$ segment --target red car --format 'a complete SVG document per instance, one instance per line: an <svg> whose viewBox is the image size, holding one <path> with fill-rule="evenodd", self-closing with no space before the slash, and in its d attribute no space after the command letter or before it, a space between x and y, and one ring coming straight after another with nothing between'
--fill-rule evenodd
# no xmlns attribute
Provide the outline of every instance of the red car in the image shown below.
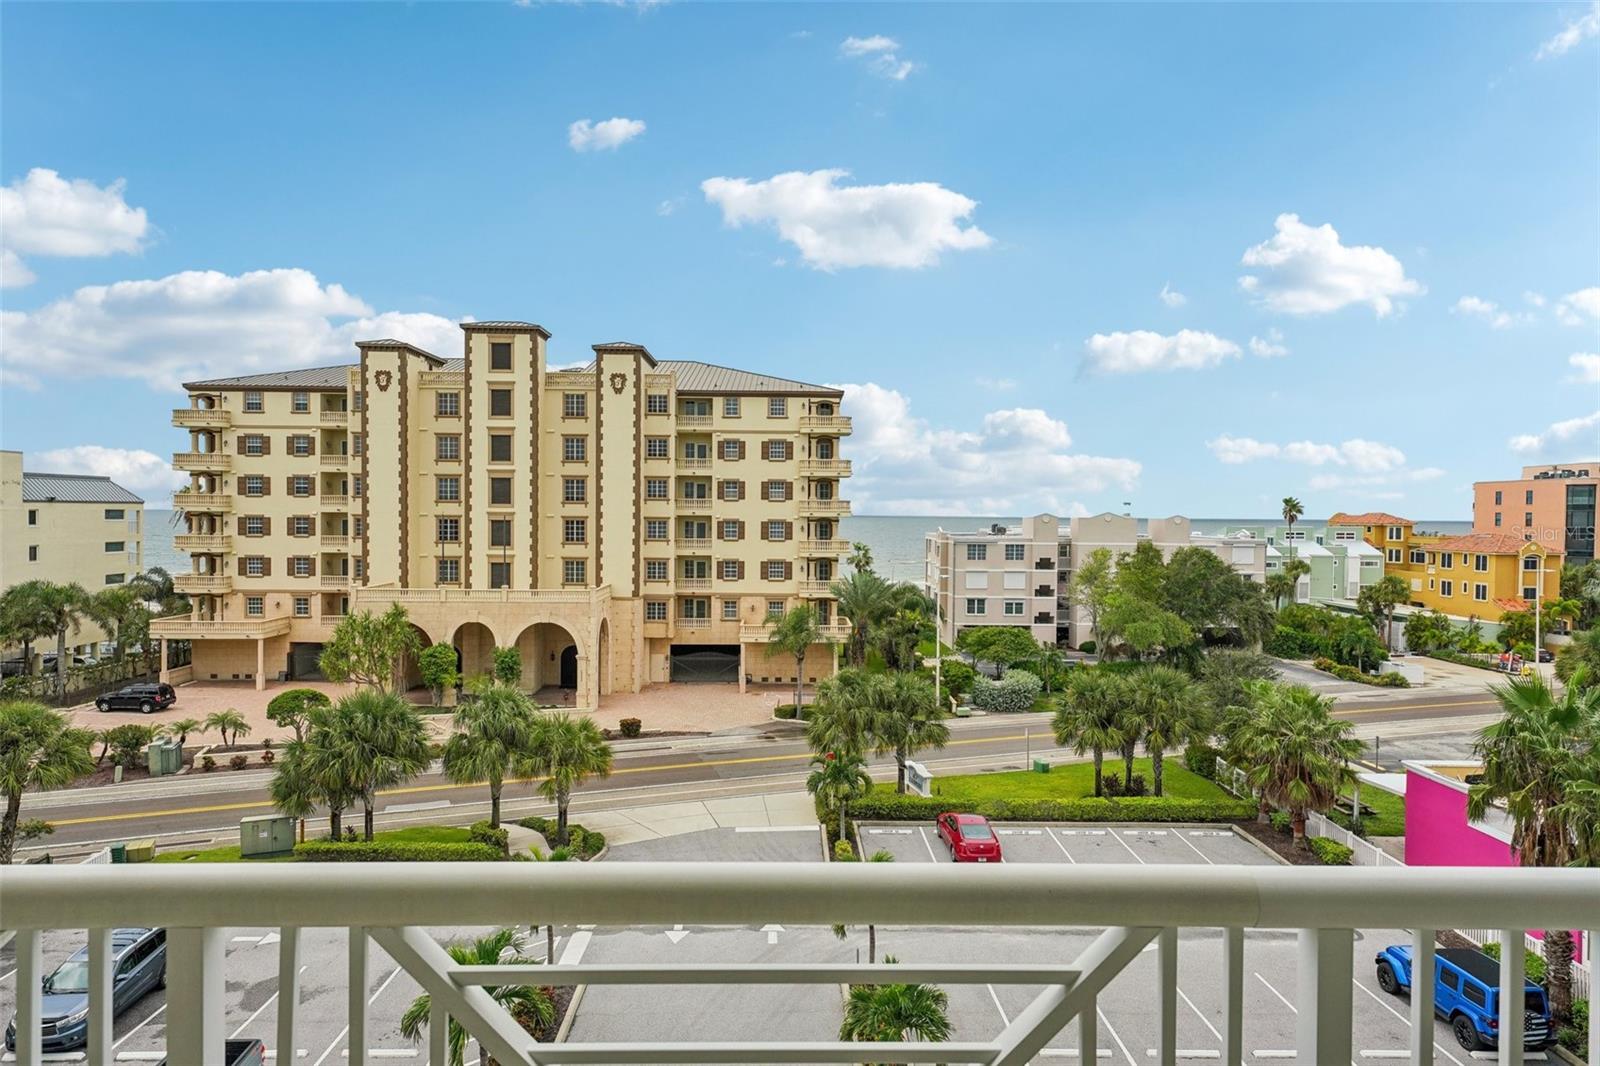
<svg viewBox="0 0 1600 1066"><path fill-rule="evenodd" d="M954 862L998 863L1002 861L1000 842L985 817L972 814L946 813L939 816L936 823L939 835L950 851Z"/></svg>

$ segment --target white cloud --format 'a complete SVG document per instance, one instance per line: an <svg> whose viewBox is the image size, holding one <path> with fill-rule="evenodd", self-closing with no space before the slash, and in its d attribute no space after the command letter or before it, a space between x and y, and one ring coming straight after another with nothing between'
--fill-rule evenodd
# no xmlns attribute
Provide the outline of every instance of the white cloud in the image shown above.
<svg viewBox="0 0 1600 1066"><path fill-rule="evenodd" d="M1309 226L1301 222L1298 215L1286 212L1275 219L1275 236L1246 250L1241 261L1244 266L1262 269L1263 273L1243 276L1238 280L1241 288L1271 310L1298 315L1324 314L1355 304L1369 305L1381 318L1393 312L1396 297L1418 294L1425 290L1417 281L1406 277L1402 262L1379 246L1344 246L1332 225Z"/></svg>
<svg viewBox="0 0 1600 1066"><path fill-rule="evenodd" d="M645 132L646 124L640 120L621 117L615 117L598 122L583 119L570 123L568 130L569 145L574 151L583 152L615 149Z"/></svg>
<svg viewBox="0 0 1600 1066"><path fill-rule="evenodd" d="M62 448L28 453L25 458L27 469L40 472L93 475L109 477L118 484L146 498L149 503L165 505L173 491L188 481L187 475L172 468L167 459L147 450L114 448L97 445L78 445Z"/></svg>
<svg viewBox="0 0 1600 1066"><path fill-rule="evenodd" d="M1236 465L1267 459L1278 459L1303 465L1318 466L1330 465L1347 467L1361 473L1389 473L1405 465L1405 456L1399 449L1389 445L1355 437L1337 444L1301 441L1282 444L1245 437L1223 435L1207 442L1207 446L1222 463Z"/></svg>
<svg viewBox="0 0 1600 1066"><path fill-rule="evenodd" d="M686 197L682 196L679 196L663 200L658 204L656 213L660 216L666 217L672 215L684 204Z"/></svg>
<svg viewBox="0 0 1600 1066"><path fill-rule="evenodd" d="M974 213L978 202L933 182L839 186L849 172L842 169L786 172L762 181L714 176L700 184L707 201L722 208L724 223L735 228L750 223L773 224L782 239L794 244L808 265L823 270L868 266L916 269L938 264L941 252L986 248L994 240L975 225L960 225Z"/></svg>
<svg viewBox="0 0 1600 1066"><path fill-rule="evenodd" d="M1252 355L1263 358L1273 358L1285 356L1289 353L1289 349L1283 344L1284 336L1280 330L1272 328L1265 339L1253 335L1248 342L1248 348Z"/></svg>
<svg viewBox="0 0 1600 1066"><path fill-rule="evenodd" d="M1565 325L1581 325L1587 319L1600 321L1600 285L1579 290L1565 295L1556 304L1555 311L1557 318Z"/></svg>
<svg viewBox="0 0 1600 1066"><path fill-rule="evenodd" d="M1517 453L1530 455L1558 449L1578 448L1586 453L1600 452L1600 410L1589 415L1558 421L1539 433L1515 435L1508 442L1509 449Z"/></svg>
<svg viewBox="0 0 1600 1066"><path fill-rule="evenodd" d="M891 80L902 81L916 69L916 64L900 57L900 44L894 39L880 34L867 37L848 36L840 45L840 54L846 57L863 60L868 70L877 75Z"/></svg>
<svg viewBox="0 0 1600 1066"><path fill-rule="evenodd" d="M214 271L189 271L157 279L84 287L36 310L0 312L5 344L1 366L9 384L30 385L48 377L106 377L140 379L154 387L175 388L184 380L355 362L355 340L394 336L447 358L461 351L461 332L454 321L430 313L379 312L337 284L323 285L310 271L279 268L232 276Z"/></svg>
<svg viewBox="0 0 1600 1066"><path fill-rule="evenodd" d="M0 258L0 287L15 287L30 284L36 277L20 258L20 254L59 257L98 257L141 251L151 229L145 209L129 207L124 198L125 181L118 179L103 188L86 179L65 180L54 170L34 167L23 177L0 189L0 239L5 246Z"/></svg>
<svg viewBox="0 0 1600 1066"><path fill-rule="evenodd" d="M14 252L8 249L0 249L0 288L10 288L26 286L36 280L36 276Z"/></svg>
<svg viewBox="0 0 1600 1066"><path fill-rule="evenodd" d="M1452 313L1478 318L1486 322L1492 327L1498 329L1505 328L1511 325L1513 321L1512 315L1501 309L1495 302L1469 295L1461 297L1451 309Z"/></svg>
<svg viewBox="0 0 1600 1066"><path fill-rule="evenodd" d="M972 514L1085 513L1075 494L1132 490L1142 471L1136 460L1075 454L1067 450L1072 440L1066 424L1037 409L1019 408L989 412L975 432L936 427L913 415L907 395L874 383L839 385L845 391L844 410L853 417L851 495L856 513L897 514Z"/></svg>
<svg viewBox="0 0 1600 1066"><path fill-rule="evenodd" d="M1172 289L1169 283L1164 283L1163 287L1157 297L1169 308L1176 308L1184 306L1187 302L1187 297L1182 293Z"/></svg>
<svg viewBox="0 0 1600 1066"><path fill-rule="evenodd" d="M1153 370L1200 369L1212 367L1241 354L1239 345L1210 333L1185 329L1171 336L1143 330L1092 335L1085 343L1088 369L1108 373L1127 373Z"/></svg>
<svg viewBox="0 0 1600 1066"><path fill-rule="evenodd" d="M1600 384L1600 354L1592 353L1574 353L1569 358L1569 363L1577 372L1577 380L1582 383L1593 384Z"/></svg>
<svg viewBox="0 0 1600 1066"><path fill-rule="evenodd" d="M1600 0L1594 0L1588 12L1568 22L1561 31L1542 43L1536 54L1536 59L1544 59L1563 55L1584 41L1600 34Z"/></svg>
<svg viewBox="0 0 1600 1066"><path fill-rule="evenodd" d="M981 387L993 391L1009 391L1015 389L1018 383L1015 379L1001 377L999 378L984 376L975 377L975 383Z"/></svg>
<svg viewBox="0 0 1600 1066"><path fill-rule="evenodd" d="M1530 290L1523 292L1523 298L1525 302L1537 308L1543 308L1547 301L1543 294Z"/></svg>

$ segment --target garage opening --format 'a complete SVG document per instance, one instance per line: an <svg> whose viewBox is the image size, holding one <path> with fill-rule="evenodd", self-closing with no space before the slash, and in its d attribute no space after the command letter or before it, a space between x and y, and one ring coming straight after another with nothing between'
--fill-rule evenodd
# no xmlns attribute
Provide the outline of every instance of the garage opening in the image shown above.
<svg viewBox="0 0 1600 1066"><path fill-rule="evenodd" d="M738 645L673 645L670 650L670 679L675 682L732 682L737 683L740 657Z"/></svg>
<svg viewBox="0 0 1600 1066"><path fill-rule="evenodd" d="M287 675L289 680L325 680L320 670L319 659L324 646L320 643L291 643L289 647Z"/></svg>

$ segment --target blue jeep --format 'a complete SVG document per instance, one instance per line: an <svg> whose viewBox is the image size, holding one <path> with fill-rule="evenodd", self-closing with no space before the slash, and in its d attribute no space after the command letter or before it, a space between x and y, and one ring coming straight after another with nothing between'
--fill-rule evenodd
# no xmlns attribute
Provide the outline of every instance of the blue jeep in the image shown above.
<svg viewBox="0 0 1600 1066"><path fill-rule="evenodd" d="M1499 1027L1499 962L1492 957L1474 949L1444 948L1436 951L1435 974L1435 1012L1449 1021L1457 1041L1468 1051L1497 1047ZM1534 983L1524 983L1524 1046L1526 1050L1545 1049L1554 1043L1548 1002L1544 990ZM1390 945L1375 956L1378 983L1383 990L1394 995L1408 994L1412 984L1410 945Z"/></svg>

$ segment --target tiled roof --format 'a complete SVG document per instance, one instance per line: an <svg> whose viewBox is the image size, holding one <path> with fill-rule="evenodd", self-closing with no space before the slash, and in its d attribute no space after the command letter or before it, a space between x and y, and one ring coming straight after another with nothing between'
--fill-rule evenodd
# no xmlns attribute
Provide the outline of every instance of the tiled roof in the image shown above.
<svg viewBox="0 0 1600 1066"><path fill-rule="evenodd" d="M185 389L224 388L248 388L252 387L271 388L346 389L351 365L340 365L212 379L185 383ZM393 341L372 342L391 346L402 342Z"/></svg>
<svg viewBox="0 0 1600 1066"><path fill-rule="evenodd" d="M1518 537L1506 534L1486 533L1471 533L1434 542L1426 545L1428 550L1453 551L1461 551L1486 554L1517 554L1528 542Z"/></svg>
<svg viewBox="0 0 1600 1066"><path fill-rule="evenodd" d="M1531 610L1532 606L1527 600L1516 597L1510 598L1496 598L1493 602L1505 612L1519 612Z"/></svg>
<svg viewBox="0 0 1600 1066"><path fill-rule="evenodd" d="M659 368L673 373L677 381L677 390L681 393L751 393L806 394L838 398L844 394L839 389L735 369L693 360L660 360Z"/></svg>
<svg viewBox="0 0 1600 1066"><path fill-rule="evenodd" d="M131 504L143 504L143 499L104 476L24 472L22 476L22 497L24 502L120 503Z"/></svg>
<svg viewBox="0 0 1600 1066"><path fill-rule="evenodd" d="M1328 519L1328 524L1333 525L1414 525L1411 520L1403 518L1384 512L1369 512L1357 514L1349 514L1342 512L1338 512Z"/></svg>

